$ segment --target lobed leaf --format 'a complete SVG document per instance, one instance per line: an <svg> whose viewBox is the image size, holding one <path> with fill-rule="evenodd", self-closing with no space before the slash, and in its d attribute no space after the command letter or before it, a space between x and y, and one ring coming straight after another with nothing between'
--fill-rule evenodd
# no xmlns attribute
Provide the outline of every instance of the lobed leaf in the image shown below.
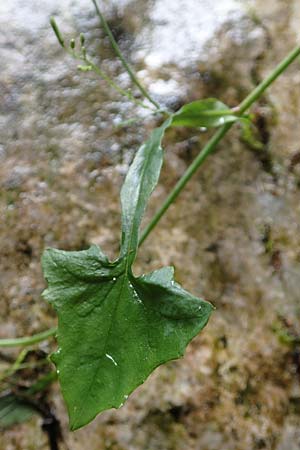
<svg viewBox="0 0 300 450"><path fill-rule="evenodd" d="M66 252L50 249L45 252L43 258L43 266L49 285L43 296L57 309L59 322L58 341L59 349L52 357L57 367L58 375L64 397L68 408L71 429L74 430L88 423L101 411L122 406L130 393L143 382L156 367L165 362L182 356L186 345L207 323L212 307L209 303L195 297L182 289L173 279L173 269L163 268L148 275L137 278L125 272L121 259L112 270L111 276L107 274L99 249L94 246L82 252ZM87 262L92 263L94 275L87 266ZM81 264L79 264L79 253L81 253Z"/></svg>

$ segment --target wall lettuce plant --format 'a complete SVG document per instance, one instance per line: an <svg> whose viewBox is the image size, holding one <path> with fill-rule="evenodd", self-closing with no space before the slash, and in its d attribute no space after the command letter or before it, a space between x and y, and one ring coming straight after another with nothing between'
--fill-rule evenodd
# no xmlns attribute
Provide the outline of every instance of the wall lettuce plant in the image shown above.
<svg viewBox="0 0 300 450"><path fill-rule="evenodd" d="M189 104L167 119L162 126L154 130L148 140L138 151L128 172L121 191L122 223L122 235L119 258L112 263L97 245L83 251L71 252L49 249L43 254L43 269L49 285L43 296L56 308L58 316L58 351L51 357L57 367L58 376L69 413L71 429L77 429L92 420L96 414L106 409L121 406L133 390L144 381L153 370L162 363L182 356L188 343L206 324L213 309L211 304L190 294L173 280L174 270L170 267L165 267L143 276L135 277L132 268L138 249L140 223L150 196L158 181L163 160L163 151L161 143L165 130L170 126L184 125L199 126L218 125L220 120L233 122L237 119L223 103L210 99Z"/></svg>
<svg viewBox="0 0 300 450"><path fill-rule="evenodd" d="M156 367L165 362L182 356L186 347L193 337L206 325L213 308L211 304L189 293L174 281L174 269L166 266L146 275L136 277L133 272L133 266L139 246L149 235L160 219L184 188L186 184L237 120L245 120L244 115L251 106L300 54L300 47L296 47L274 70L268 77L247 96L237 108L231 109L216 99L199 100L188 104L175 113L163 110L144 88L123 56L99 8L96 0L92 0L102 24L116 53L144 100L137 100L130 91L125 91L112 80L102 69L95 65L87 54L84 36L80 34L78 54L75 39L67 47L54 19L51 19L51 24L60 44L72 57L80 59L85 64L78 67L84 72L93 71L99 75L121 94L129 98L138 105L164 117L164 123L152 132L149 138L139 149L129 169L121 191L122 224L121 229L120 255L116 261L110 261L100 248L94 245L87 250L72 252L53 249L45 250L42 260L43 269L48 286L43 295L54 307L58 316L58 327L30 337L0 340L0 347L8 347L32 345L57 334L58 349L51 357L57 368L57 373L70 418L70 426L73 431L88 423L100 412L107 409L120 407L134 389L142 383ZM163 161L162 139L168 128L177 126L194 127L220 127L188 168L152 219L144 231L140 233L141 221L150 196L158 182ZM9 393L2 397L3 408L6 412L7 400L12 401ZM11 424L12 419L5 422Z"/></svg>

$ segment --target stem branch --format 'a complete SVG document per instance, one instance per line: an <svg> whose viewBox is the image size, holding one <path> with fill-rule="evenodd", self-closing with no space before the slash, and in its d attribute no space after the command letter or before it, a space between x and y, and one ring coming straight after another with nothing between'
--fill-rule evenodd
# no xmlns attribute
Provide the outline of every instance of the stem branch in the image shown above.
<svg viewBox="0 0 300 450"><path fill-rule="evenodd" d="M119 58L123 66L129 75L132 81L138 88L145 98L146 98L158 109L160 109L160 105L153 99L147 91L142 85L137 78L137 77L127 62L120 49L113 35L107 22L98 5L97 0L92 0L98 16L105 31L114 50L116 54Z"/></svg>
<svg viewBox="0 0 300 450"><path fill-rule="evenodd" d="M50 337L53 337L56 333L58 328L54 327L49 329L45 331L31 336L25 337L16 338L8 339L0 339L0 347L10 347L25 346L29 346L40 342L46 340Z"/></svg>
<svg viewBox="0 0 300 450"><path fill-rule="evenodd" d="M156 112L156 110L154 110L149 106L134 97L131 92L127 91L123 89L110 78L107 74L91 61L88 57L84 57L83 60L88 66L90 66L93 71L103 79L114 89L119 93L124 96L125 96L130 100L137 105L149 110L153 111L151 112Z"/></svg>
<svg viewBox="0 0 300 450"><path fill-rule="evenodd" d="M220 128L208 142L183 175L154 216L142 233L139 242L139 246L143 243L153 229L170 206L175 200L193 175L203 163L208 156L213 152L218 144L231 128L234 123L229 123ZM277 67L273 70L271 74L262 81L240 104L236 112L239 116L247 111L250 107L265 91L287 68L300 54L300 47L298 46L292 50L285 59L281 61Z"/></svg>
<svg viewBox="0 0 300 450"><path fill-rule="evenodd" d="M271 74L264 79L247 97L243 100L239 106L239 113L242 114L246 112L255 101L259 99L269 86L279 77L300 54L300 46L297 46L281 61L271 73Z"/></svg>

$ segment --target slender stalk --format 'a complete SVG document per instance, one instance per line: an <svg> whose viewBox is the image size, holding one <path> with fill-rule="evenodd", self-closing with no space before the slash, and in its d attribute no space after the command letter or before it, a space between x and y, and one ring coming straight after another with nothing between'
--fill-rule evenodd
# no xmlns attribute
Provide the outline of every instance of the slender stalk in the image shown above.
<svg viewBox="0 0 300 450"><path fill-rule="evenodd" d="M97 0L92 0L98 16L105 31L116 54L119 58L123 66L129 75L132 81L138 88L145 98L146 98L158 109L160 109L160 105L153 99L147 91L142 85L137 78L137 77L127 62L120 49L111 31L109 26L98 5Z"/></svg>
<svg viewBox="0 0 300 450"><path fill-rule="evenodd" d="M52 18L51 16L50 23L59 43L66 52L73 58L81 60L86 64L89 69L85 70L92 70L103 79L114 89L120 94L126 97L130 100L137 105L149 110L153 113L157 113L157 108L155 104L156 109L155 110L141 101L135 98L131 92L123 89L109 77L106 73L90 60L86 53L86 50L84 46L84 37L82 34L80 35L81 47L81 52L80 54L75 51L75 41L76 40L72 39L69 47L66 46L57 24L53 16Z"/></svg>
<svg viewBox="0 0 300 450"><path fill-rule="evenodd" d="M0 347L11 347L24 346L28 346L39 343L40 342L46 340L50 337L52 337L56 334L57 330L56 326L55 328L51 328L45 331L31 336L25 337L16 338L8 339L0 339Z"/></svg>
<svg viewBox="0 0 300 450"><path fill-rule="evenodd" d="M124 96L125 96L137 105L149 110L156 113L156 109L155 111L150 107L141 101L136 99L132 94L132 93L123 89L117 84L102 70L92 62L89 58L86 57L82 60L89 66L90 66L93 71L102 78L114 89L119 93Z"/></svg>
<svg viewBox="0 0 300 450"><path fill-rule="evenodd" d="M43 366L50 363L49 362L46 358L42 360L41 360L31 363L21 363L17 365L16 364L12 365L9 369L5 370L0 376L0 382L4 381L6 378L10 377L17 372L24 369L34 369Z"/></svg>
<svg viewBox="0 0 300 450"><path fill-rule="evenodd" d="M218 144L231 128L234 123L229 123L220 128L208 142L177 183L160 208L153 217L142 233L139 242L139 246L143 243L153 229L170 206L175 200L188 182L194 174L207 158L215 149ZM258 85L241 103L238 108L234 109L235 114L241 115L247 111L250 107L265 91L287 68L300 54L300 47L296 46L288 55L272 72L269 76Z"/></svg>
<svg viewBox="0 0 300 450"><path fill-rule="evenodd" d="M245 113L254 102L259 99L269 86L279 77L300 54L300 46L297 46L279 63L269 76L266 77L247 97L243 100L239 106L239 113L241 114Z"/></svg>
<svg viewBox="0 0 300 450"><path fill-rule="evenodd" d="M142 233L139 242L140 246L145 240L156 225L172 203L173 203L179 194L193 175L198 169L208 156L215 148L232 126L234 124L230 123L220 128L214 135L188 168L167 197L160 209L159 209L145 229Z"/></svg>

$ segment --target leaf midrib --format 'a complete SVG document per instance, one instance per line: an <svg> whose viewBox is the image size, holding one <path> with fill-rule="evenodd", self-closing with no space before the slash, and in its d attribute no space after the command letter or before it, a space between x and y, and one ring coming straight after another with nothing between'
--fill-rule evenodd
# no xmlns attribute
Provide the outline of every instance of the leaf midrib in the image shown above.
<svg viewBox="0 0 300 450"><path fill-rule="evenodd" d="M111 315L111 320L104 346L103 347L103 351L99 357L98 363L96 367L95 372L87 390L87 396L90 396L91 391L94 383L98 375L99 371L101 367L101 358L105 355L108 342L112 330L113 324L113 320L117 311L118 306L120 302L120 298L123 291L124 285L126 278L127 278L126 273L122 273L117 279L115 283L113 284L111 289L108 291L103 300L103 302L108 298L116 283L118 279L122 276L123 278L122 284L120 289L119 291L118 298L115 302L115 305L113 311ZM81 416L83 411L86 400L85 398L85 400L82 404L79 413L79 417ZM110 406L113 407L114 405Z"/></svg>
<svg viewBox="0 0 300 450"><path fill-rule="evenodd" d="M131 252L134 251L136 252L137 249L131 249L133 237L133 229L135 224L136 218L136 211L137 211L141 196L141 189L144 179L146 171L146 167L147 165L149 161L151 154L151 152L149 151L146 159L147 163L147 164L145 162L143 165L141 176L141 178L138 189L138 199L136 204L135 213L134 213L132 222L130 228L129 234L128 247L126 253L126 260L125 273L128 274L129 268L129 257ZM138 234L138 229L137 232Z"/></svg>

